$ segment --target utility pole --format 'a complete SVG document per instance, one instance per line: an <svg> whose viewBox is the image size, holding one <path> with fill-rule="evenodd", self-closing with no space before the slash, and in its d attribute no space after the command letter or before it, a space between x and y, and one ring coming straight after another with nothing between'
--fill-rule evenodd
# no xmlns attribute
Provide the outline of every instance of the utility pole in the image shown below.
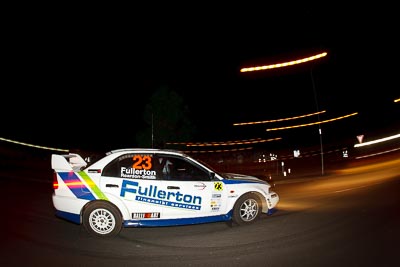
<svg viewBox="0 0 400 267"><path fill-rule="evenodd" d="M320 119L319 112L319 108L317 96L314 79L313 74L313 70L311 66L311 76L313 92L316 106L317 111L318 115L317 113L319 132L320 147L321 161L321 174L323 177L324 173L324 155L323 150L322 133Z"/></svg>
<svg viewBox="0 0 400 267"><path fill-rule="evenodd" d="M152 113L152 120L151 125L152 139L152 148L154 148L154 129L153 114L153 110Z"/></svg>

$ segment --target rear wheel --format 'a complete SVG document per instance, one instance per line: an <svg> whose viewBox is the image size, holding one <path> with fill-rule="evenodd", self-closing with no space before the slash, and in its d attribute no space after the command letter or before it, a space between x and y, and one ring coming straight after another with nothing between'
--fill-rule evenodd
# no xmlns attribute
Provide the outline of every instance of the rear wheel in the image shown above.
<svg viewBox="0 0 400 267"><path fill-rule="evenodd" d="M111 237L117 235L121 231L122 227L122 218L117 208L111 204L107 202L94 202L87 207L84 212L83 217L83 225L87 232L93 236L104 237Z"/></svg>
<svg viewBox="0 0 400 267"><path fill-rule="evenodd" d="M247 224L251 223L255 221L260 217L262 208L260 202L259 198L256 194L252 193L246 193L238 199L234 206L232 219L236 224L241 225Z"/></svg>

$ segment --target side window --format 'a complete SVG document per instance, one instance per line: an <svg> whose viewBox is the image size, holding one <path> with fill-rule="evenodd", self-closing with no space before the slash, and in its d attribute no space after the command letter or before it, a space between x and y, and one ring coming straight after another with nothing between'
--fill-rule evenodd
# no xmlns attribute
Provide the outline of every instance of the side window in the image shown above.
<svg viewBox="0 0 400 267"><path fill-rule="evenodd" d="M165 176L164 180L165 179L184 181L210 181L210 177L208 172L193 164L192 163L180 158L176 158L170 157L167 162L169 161L168 169L169 173Z"/></svg>
<svg viewBox="0 0 400 267"><path fill-rule="evenodd" d="M161 155L155 155L153 163L155 172L156 170L157 179L160 180L172 180L172 175L174 163L176 159L168 155L164 155L160 154Z"/></svg>
<svg viewBox="0 0 400 267"><path fill-rule="evenodd" d="M110 163L103 169L102 176L107 176L119 178L136 179L156 179L156 166L153 165L154 161L153 155L149 154L127 154L121 156L114 160Z"/></svg>
<svg viewBox="0 0 400 267"><path fill-rule="evenodd" d="M160 165L158 170L157 171L157 172L159 179L164 180L170 180L174 179L172 177L174 169L174 165L175 159L172 158L168 156L162 156L158 158L158 162Z"/></svg>

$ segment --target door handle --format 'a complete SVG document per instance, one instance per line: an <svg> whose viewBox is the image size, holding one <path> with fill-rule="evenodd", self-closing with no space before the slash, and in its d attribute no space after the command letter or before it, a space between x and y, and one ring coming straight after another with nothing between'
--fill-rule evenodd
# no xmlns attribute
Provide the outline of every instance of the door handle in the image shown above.
<svg viewBox="0 0 400 267"><path fill-rule="evenodd" d="M180 189L180 187L176 186L167 186L167 189Z"/></svg>

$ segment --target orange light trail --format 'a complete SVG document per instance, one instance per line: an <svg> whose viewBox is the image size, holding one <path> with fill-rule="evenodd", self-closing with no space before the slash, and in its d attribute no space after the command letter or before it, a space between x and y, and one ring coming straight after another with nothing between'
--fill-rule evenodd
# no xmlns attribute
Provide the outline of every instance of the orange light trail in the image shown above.
<svg viewBox="0 0 400 267"><path fill-rule="evenodd" d="M68 149L64 149L48 147L42 146L26 143L13 140L0 137L0 140L3 141L4 141L17 144L20 145L32 147L37 148L49 150L52 150L65 152L69 152L69 150Z"/></svg>
<svg viewBox="0 0 400 267"><path fill-rule="evenodd" d="M303 127L308 126L320 124L334 121L346 118L352 116L359 114L356 112L354 113L339 117L327 120L316 122L305 124L297 125L282 127L266 129L266 131L270 131L281 130L295 128Z"/></svg>
<svg viewBox="0 0 400 267"><path fill-rule="evenodd" d="M321 58L326 56L328 54L325 52L309 57L300 59L287 62L280 63L268 65L251 67L243 68L239 71L242 72L247 72L265 70L277 68L285 67L303 63Z"/></svg>
<svg viewBox="0 0 400 267"><path fill-rule="evenodd" d="M68 187L79 188L85 185L83 183L79 181L80 182L67 182L65 183Z"/></svg>
<svg viewBox="0 0 400 267"><path fill-rule="evenodd" d="M264 139L258 138L254 139L240 140L233 141L217 142L213 142L199 143L201 142L193 143L178 143L180 142L172 143L168 143L166 144L173 145L184 145L188 147L195 147L214 146L221 146L236 145L249 144L262 143L267 142L280 140L283 138L279 137L276 137L278 138Z"/></svg>
<svg viewBox="0 0 400 267"><path fill-rule="evenodd" d="M259 121L253 122L235 123L232 125L235 126L247 125L260 124L276 122L285 121L291 120L298 119L311 116L316 115L327 112L325 110L319 112L302 115L293 117L284 118L271 120Z"/></svg>
<svg viewBox="0 0 400 267"><path fill-rule="evenodd" d="M181 151L188 154L191 153L215 153L232 152L243 151L247 150L251 150L254 148L252 147L249 147L245 148L230 149L218 150L211 150L205 151L207 150L197 151Z"/></svg>

